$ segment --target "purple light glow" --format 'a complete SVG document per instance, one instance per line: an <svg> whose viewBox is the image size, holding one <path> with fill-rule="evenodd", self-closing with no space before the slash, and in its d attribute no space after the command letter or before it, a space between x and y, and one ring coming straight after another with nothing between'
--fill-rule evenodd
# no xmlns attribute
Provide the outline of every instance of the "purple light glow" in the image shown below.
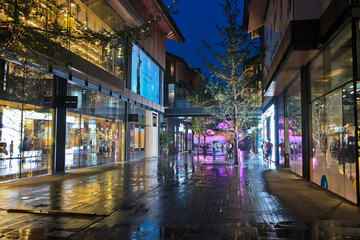
<svg viewBox="0 0 360 240"><path fill-rule="evenodd" d="M312 163L313 167L312 165L313 169L314 170L315 170L317 165L318 165L319 162L316 157L313 157L313 165Z"/></svg>
<svg viewBox="0 0 360 240"><path fill-rule="evenodd" d="M215 133L213 130L209 129L206 131L208 136L212 136L216 134Z"/></svg>
<svg viewBox="0 0 360 240"><path fill-rule="evenodd" d="M227 120L223 122L218 124L216 128L219 130L225 130L229 131L229 130L231 131L235 129L232 126L232 121L229 121Z"/></svg>
<svg viewBox="0 0 360 240"><path fill-rule="evenodd" d="M294 143L298 143L296 144L301 145L302 140L302 136L296 136L289 134L289 142L290 144Z"/></svg>
<svg viewBox="0 0 360 240"><path fill-rule="evenodd" d="M223 144L227 142L227 140L225 136L219 135L214 135L212 136L207 136L206 139L206 145L211 145L212 143L212 142L216 141L218 145L219 144ZM198 135L194 136L194 144L197 145L198 145L198 136L196 136ZM204 139L201 135L200 140L200 144L203 145L204 143Z"/></svg>
<svg viewBox="0 0 360 240"><path fill-rule="evenodd" d="M212 119L207 121L206 120L205 124L210 124L215 123L215 120Z"/></svg>

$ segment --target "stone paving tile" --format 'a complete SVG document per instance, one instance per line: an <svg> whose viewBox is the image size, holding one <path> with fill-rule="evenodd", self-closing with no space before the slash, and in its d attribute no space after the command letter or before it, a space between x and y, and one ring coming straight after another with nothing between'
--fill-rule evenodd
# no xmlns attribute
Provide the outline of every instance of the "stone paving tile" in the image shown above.
<svg viewBox="0 0 360 240"><path fill-rule="evenodd" d="M307 186L307 182L302 180L285 170L270 170L255 156L243 155L240 167L219 164L223 159L216 157L217 165L207 165L187 153L165 158L155 158L123 164L119 164L112 168L107 167L89 170L82 170L59 176L40 177L37 181L30 179L31 184L18 181L14 183L0 184L0 206L4 210L0 212L0 238L48 239L55 238L86 239L236 239L278 239L283 238L304 239L354 236L359 238L359 224L355 221L344 222L334 220L342 209L350 219L351 211L358 208L351 208L336 198L331 198L325 208L305 196L310 191L316 191L320 189ZM105 215L100 217L58 216L27 214L11 214L4 211L9 208L36 208L69 211L95 212ZM325 217L334 221L329 224L329 220L321 220ZM298 186L294 191L293 184ZM322 197L328 194L317 194ZM303 200L299 207L299 199Z"/></svg>

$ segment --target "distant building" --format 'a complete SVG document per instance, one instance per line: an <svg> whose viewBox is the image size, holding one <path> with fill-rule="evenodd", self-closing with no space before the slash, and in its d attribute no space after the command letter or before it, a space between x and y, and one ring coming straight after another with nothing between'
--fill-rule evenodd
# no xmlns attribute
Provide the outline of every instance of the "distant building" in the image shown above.
<svg viewBox="0 0 360 240"><path fill-rule="evenodd" d="M164 90L164 103L165 109L164 122L167 122L167 129L162 129L174 134L175 143L170 148L170 153L185 151L192 151L193 134L190 122L192 117L196 115L192 106L186 99L187 94L192 88L197 87L202 84L200 69L191 69L184 59L168 52L166 54L166 70Z"/></svg>

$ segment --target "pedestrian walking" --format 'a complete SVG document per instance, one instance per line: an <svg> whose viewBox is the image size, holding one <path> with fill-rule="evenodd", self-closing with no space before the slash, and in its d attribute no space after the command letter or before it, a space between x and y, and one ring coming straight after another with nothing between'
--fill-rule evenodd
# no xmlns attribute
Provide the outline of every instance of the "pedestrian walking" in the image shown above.
<svg viewBox="0 0 360 240"><path fill-rule="evenodd" d="M272 144L270 139L268 139L267 141L266 139L265 148L265 152L266 156L265 159L267 160L271 160L272 154L272 152L273 144Z"/></svg>
<svg viewBox="0 0 360 240"><path fill-rule="evenodd" d="M229 157L233 157L233 145L230 141L229 146L229 152L228 153Z"/></svg>
<svg viewBox="0 0 360 240"><path fill-rule="evenodd" d="M9 146L9 153L10 157L9 164L9 168L12 168L12 161L11 163L14 149L14 144L12 139L11 142Z"/></svg>
<svg viewBox="0 0 360 240"><path fill-rule="evenodd" d="M215 156L216 152L216 145L214 140L212 143L213 156Z"/></svg>

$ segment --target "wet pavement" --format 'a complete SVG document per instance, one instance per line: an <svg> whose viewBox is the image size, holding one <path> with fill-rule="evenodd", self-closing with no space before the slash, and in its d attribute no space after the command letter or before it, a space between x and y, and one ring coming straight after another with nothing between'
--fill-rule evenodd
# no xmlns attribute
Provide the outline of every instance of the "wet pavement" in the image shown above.
<svg viewBox="0 0 360 240"><path fill-rule="evenodd" d="M273 164L264 163L257 155L242 154L239 166L234 166L229 159L226 163L223 156L203 156L199 157L185 153L174 156L155 158L75 171L69 173L46 176L0 184L0 239L360 239L360 216L358 207L298 177L285 168L275 169Z"/></svg>

